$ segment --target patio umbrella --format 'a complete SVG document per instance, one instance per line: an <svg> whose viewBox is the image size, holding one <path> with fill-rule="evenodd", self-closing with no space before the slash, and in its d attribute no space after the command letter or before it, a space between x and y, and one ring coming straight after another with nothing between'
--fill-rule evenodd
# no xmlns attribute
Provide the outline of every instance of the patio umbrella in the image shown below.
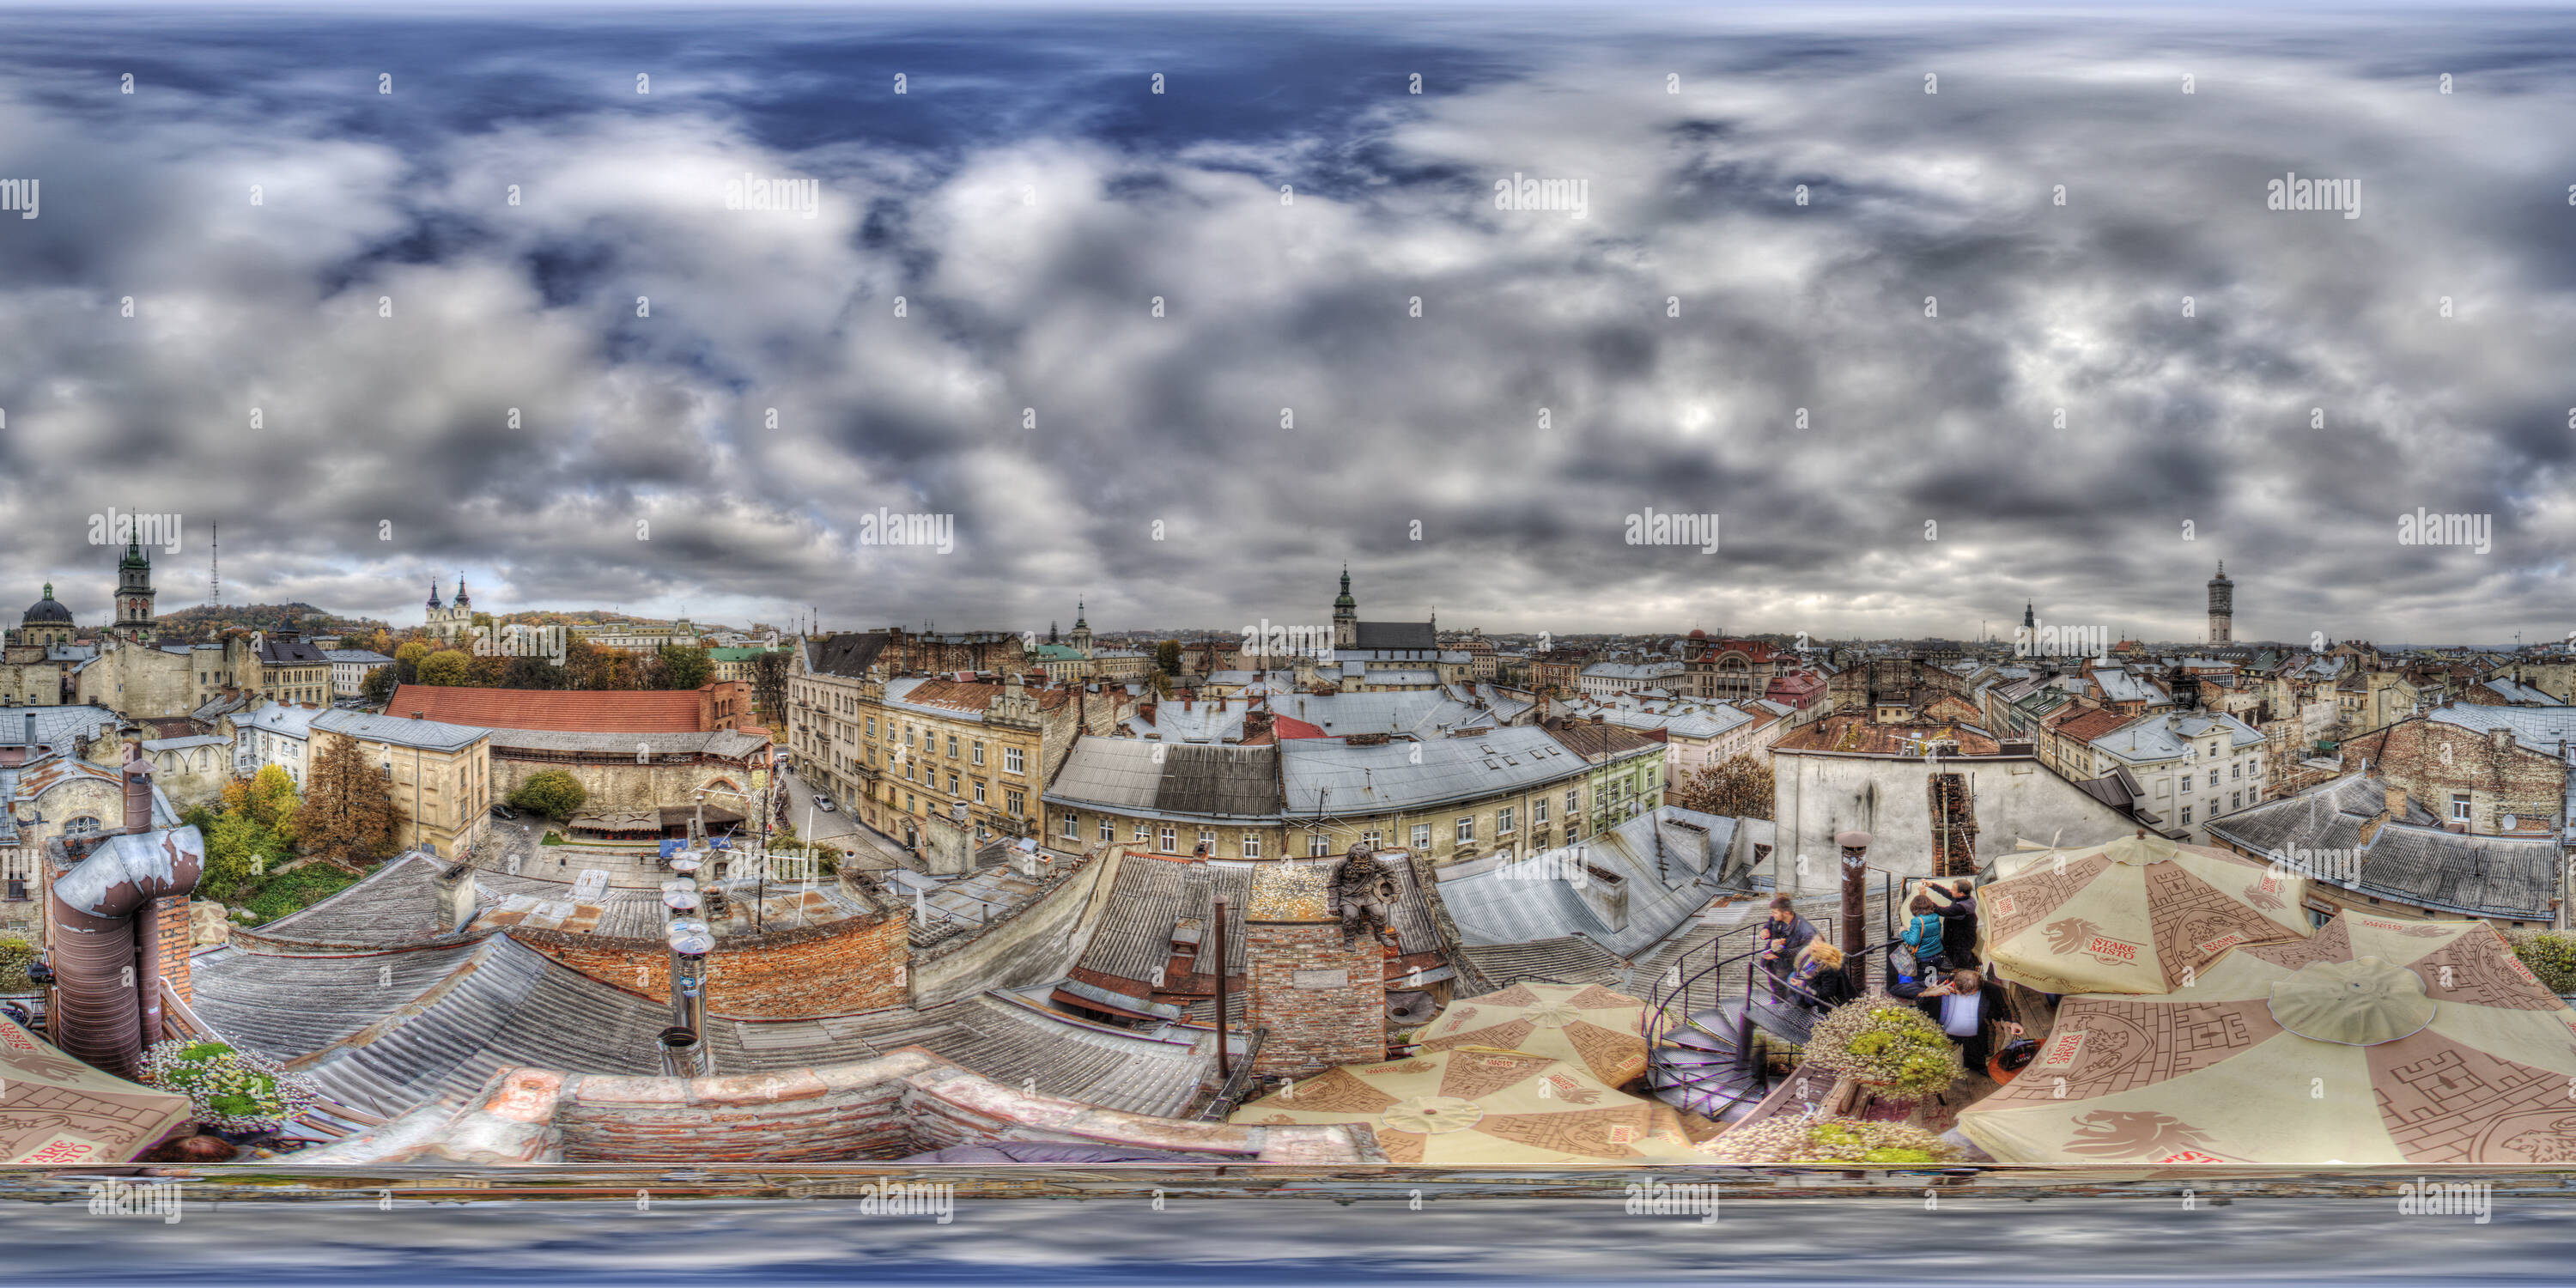
<svg viewBox="0 0 2576 1288"><path fill-rule="evenodd" d="M1582 1067L1607 1086L1622 1087L1645 1072L1647 1047L1639 1029L1644 1002L1597 985L1517 984L1495 993L1453 1001L1421 1035L1420 1048L1427 1053L1469 1044L1556 1058Z"/></svg>
<svg viewBox="0 0 2576 1288"><path fill-rule="evenodd" d="M1578 1065L1526 1053L1462 1046L1397 1061L1334 1068L1240 1108L1229 1121L1239 1124L1364 1124L1370 1126L1392 1162L1422 1164L1542 1164L1706 1161L1694 1151L1671 1107L1625 1095L1603 1084Z"/></svg>
<svg viewBox="0 0 2576 1288"><path fill-rule="evenodd" d="M1961 1114L1960 1130L1998 1160L2007 1163L2562 1164L2576 1159L2576 1015L2522 966L2493 926L2477 921L2404 922L2344 913L2307 941L2238 947L2183 989L2161 996L2086 996L2066 1000L2039 1055L2012 1083Z"/></svg>
<svg viewBox="0 0 2576 1288"><path fill-rule="evenodd" d="M121 1079L76 1060L17 1024L0 1017L0 1162L21 1164L127 1162L153 1147L169 1130L192 1117L191 1100Z"/></svg>
<svg viewBox="0 0 2576 1288"><path fill-rule="evenodd" d="M1980 950L2000 977L2048 993L2160 994L2182 986L2234 946L2299 940L2311 933L2303 907L2307 879L2202 847L2177 846L2160 838L2132 837L2082 849L2020 852L2018 870L1977 890Z"/></svg>

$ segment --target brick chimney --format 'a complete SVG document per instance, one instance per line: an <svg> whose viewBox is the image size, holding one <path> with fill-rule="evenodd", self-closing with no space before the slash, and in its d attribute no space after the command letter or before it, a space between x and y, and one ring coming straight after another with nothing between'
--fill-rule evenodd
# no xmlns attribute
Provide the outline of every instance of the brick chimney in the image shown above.
<svg viewBox="0 0 2576 1288"><path fill-rule="evenodd" d="M1334 1066L1382 1061L1386 1052L1385 948L1364 936L1346 946L1328 894L1339 861L1284 860L1262 864L1255 872L1244 912L1249 1025L1266 1031L1255 1064L1255 1073L1301 1076Z"/></svg>
<svg viewBox="0 0 2576 1288"><path fill-rule="evenodd" d="M2386 786L2384 797L2385 810L2391 821L2403 821L2408 809L2408 793L2402 786Z"/></svg>

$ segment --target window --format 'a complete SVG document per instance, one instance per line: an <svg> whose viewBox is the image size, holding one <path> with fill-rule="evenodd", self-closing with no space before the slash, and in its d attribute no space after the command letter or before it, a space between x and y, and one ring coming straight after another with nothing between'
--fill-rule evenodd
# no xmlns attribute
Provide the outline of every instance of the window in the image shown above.
<svg viewBox="0 0 2576 1288"><path fill-rule="evenodd" d="M959 738L951 733L947 738L946 755L953 759L959 757Z"/></svg>
<svg viewBox="0 0 2576 1288"><path fill-rule="evenodd" d="M2184 795L2192 792L2195 780L2193 775L2185 774L2181 780L2181 790Z"/></svg>
<svg viewBox="0 0 2576 1288"><path fill-rule="evenodd" d="M1497 823L1496 831L1498 837L1511 834L1515 830L1514 809L1510 807L1499 808L1496 815Z"/></svg>
<svg viewBox="0 0 2576 1288"><path fill-rule="evenodd" d="M1198 833L1197 840L1199 847L1203 848L1206 853L1213 855L1216 851L1218 841L1217 834L1212 830L1202 828Z"/></svg>
<svg viewBox="0 0 2576 1288"><path fill-rule="evenodd" d="M1580 811L1579 788L1567 790L1565 797L1565 809L1570 821Z"/></svg>
<svg viewBox="0 0 2576 1288"><path fill-rule="evenodd" d="M1133 841L1140 844L1149 842L1151 833L1149 825L1141 820L1134 824L1133 833Z"/></svg>
<svg viewBox="0 0 2576 1288"><path fill-rule="evenodd" d="M1474 837L1474 816L1467 816L1457 819L1455 827L1455 841L1459 844L1473 843Z"/></svg>
<svg viewBox="0 0 2576 1288"><path fill-rule="evenodd" d="M2187 806L2182 808L2181 817L2181 822L2186 825L2192 824L2193 818L2193 809Z"/></svg>
<svg viewBox="0 0 2576 1288"><path fill-rule="evenodd" d="M1533 800L1532 805L1532 821L1534 827L1543 828L1549 823L1549 806L1546 797L1540 797Z"/></svg>
<svg viewBox="0 0 2576 1288"><path fill-rule="evenodd" d="M68 836L94 833L100 830L100 819L84 816L70 820L64 827L64 834Z"/></svg>
<svg viewBox="0 0 2576 1288"><path fill-rule="evenodd" d="M2207 786L2214 791L2219 784L2219 774L2217 769L2213 768L2209 773Z"/></svg>
<svg viewBox="0 0 2576 1288"><path fill-rule="evenodd" d="M1004 752L1004 768L1006 773L1019 774L1024 773L1024 750L1018 747L1005 747Z"/></svg>
<svg viewBox="0 0 2576 1288"><path fill-rule="evenodd" d="M875 717L871 716L866 719L866 736L870 738L874 738L877 732L876 727L876 721Z"/></svg>
<svg viewBox="0 0 2576 1288"><path fill-rule="evenodd" d="M2233 810L2241 808L2241 793L2237 792L2231 792L2230 803L2229 809Z"/></svg>
<svg viewBox="0 0 2576 1288"><path fill-rule="evenodd" d="M2470 818L2471 806L2471 796L2466 793L2454 793L2451 797L2451 820L2466 823Z"/></svg>
<svg viewBox="0 0 2576 1288"><path fill-rule="evenodd" d="M986 783L981 779L974 781L972 788L972 795L975 803L982 804L986 802Z"/></svg>
<svg viewBox="0 0 2576 1288"><path fill-rule="evenodd" d="M1077 816L1069 813L1063 816L1061 831L1063 838L1069 840L1078 840L1080 832Z"/></svg>
<svg viewBox="0 0 2576 1288"><path fill-rule="evenodd" d="M1329 855L1329 843L1326 834L1319 831L1310 831L1307 836L1309 857L1325 857Z"/></svg>
<svg viewBox="0 0 2576 1288"><path fill-rule="evenodd" d="M905 727L905 741L907 746L915 745L917 730L916 726L908 724Z"/></svg>
<svg viewBox="0 0 2576 1288"><path fill-rule="evenodd" d="M1431 826L1427 824L1414 824L1411 831L1411 844L1416 851L1427 851L1431 843Z"/></svg>
<svg viewBox="0 0 2576 1288"><path fill-rule="evenodd" d="M1241 840L1241 855L1247 859L1258 859L1261 855L1261 835L1257 832L1245 832Z"/></svg>
<svg viewBox="0 0 2576 1288"><path fill-rule="evenodd" d="M1373 851L1381 848L1381 832L1370 830L1361 834L1360 843L1363 848Z"/></svg>
<svg viewBox="0 0 2576 1288"><path fill-rule="evenodd" d="M1104 843L1114 842L1115 836L1115 828L1113 819L1104 817L1099 820L1098 827L1099 840Z"/></svg>
<svg viewBox="0 0 2576 1288"><path fill-rule="evenodd" d="M1006 812L1015 817L1020 816L1024 813L1024 794L1018 791L1006 791L1005 796L1005 806Z"/></svg>
<svg viewBox="0 0 2576 1288"><path fill-rule="evenodd" d="M1177 834L1176 826L1167 823L1161 826L1159 832L1159 849L1165 853L1171 853L1175 850Z"/></svg>
<svg viewBox="0 0 2576 1288"><path fill-rule="evenodd" d="M985 764L985 746L981 740L972 741L970 763L979 766Z"/></svg>

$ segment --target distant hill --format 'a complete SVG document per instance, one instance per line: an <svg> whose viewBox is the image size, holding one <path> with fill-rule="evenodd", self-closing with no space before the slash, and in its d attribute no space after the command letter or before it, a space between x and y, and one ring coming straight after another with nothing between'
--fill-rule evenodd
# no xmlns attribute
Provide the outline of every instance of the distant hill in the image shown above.
<svg viewBox="0 0 2576 1288"><path fill-rule="evenodd" d="M367 634L387 624L373 618L343 617L300 602L280 605L200 605L157 615L155 621L158 635L167 642L212 640L230 628L270 632L292 630L313 634Z"/></svg>

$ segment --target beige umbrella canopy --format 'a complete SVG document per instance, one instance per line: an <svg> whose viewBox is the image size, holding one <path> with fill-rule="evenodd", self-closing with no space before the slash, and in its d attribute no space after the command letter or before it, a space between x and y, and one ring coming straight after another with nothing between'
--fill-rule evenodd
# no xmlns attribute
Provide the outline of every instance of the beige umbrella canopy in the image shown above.
<svg viewBox="0 0 2576 1288"><path fill-rule="evenodd" d="M1648 1049L1639 1029L1644 1002L1599 986L1521 983L1494 993L1455 1001L1421 1034L1420 1049L1428 1053L1465 1045L1504 1049L1560 1059L1584 1068L1608 1087L1623 1086L1645 1072Z"/></svg>
<svg viewBox="0 0 2576 1288"><path fill-rule="evenodd" d="M1618 1093L1575 1064L1524 1053L1463 1046L1380 1064L1339 1067L1305 1079L1238 1110L1229 1121L1239 1124L1364 1124L1370 1126L1392 1162L1422 1164L1542 1164L1700 1162L1671 1107Z"/></svg>
<svg viewBox="0 0 2576 1288"><path fill-rule="evenodd" d="M2131 837L2078 850L2023 850L1998 867L2013 870L1977 891L1980 949L2000 977L2048 993L2160 994L2183 986L2234 946L2299 940L2311 932L2303 908L2307 879L2214 850L2178 845L2158 837Z"/></svg>
<svg viewBox="0 0 2576 1288"><path fill-rule="evenodd" d="M121 1079L74 1059L5 1018L0 1018L0 1162L21 1164L127 1162L151 1148L163 1135L192 1116L191 1100Z"/></svg>
<svg viewBox="0 0 2576 1288"><path fill-rule="evenodd" d="M2308 941L2241 947L2199 975L2192 985L2163 996L2086 996L2066 1000L2037 1059L2007 1086L1961 1114L1960 1130L1998 1160L2011 1163L2560 1164L2576 1160L2576 1014L2530 975L2491 924L2473 921L2403 922L2343 913Z"/></svg>

